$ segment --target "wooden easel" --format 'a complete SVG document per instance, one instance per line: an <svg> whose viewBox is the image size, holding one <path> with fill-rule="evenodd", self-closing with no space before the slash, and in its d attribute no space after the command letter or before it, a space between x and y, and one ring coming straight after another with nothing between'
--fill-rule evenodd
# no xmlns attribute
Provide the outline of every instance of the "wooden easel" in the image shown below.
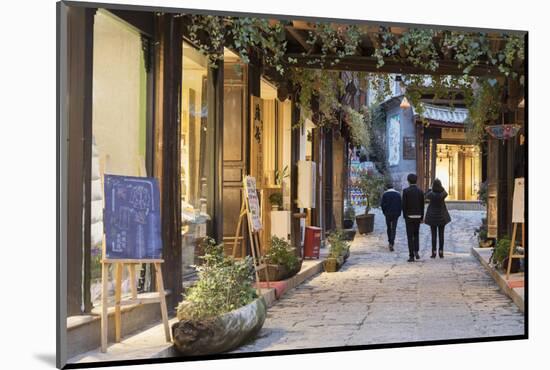
<svg viewBox="0 0 550 370"><path fill-rule="evenodd" d="M161 266L163 259L102 259L102 296L101 327L101 352L107 352L108 336L108 278L109 267L112 263L115 267L115 342L120 342L121 338L121 305L126 304L160 303L162 319L164 327L166 341L170 342L171 338L168 320L167 307L165 297ZM155 268L158 296L149 298L138 298L135 279L135 264L153 264ZM124 265L128 267L130 275L131 298L121 301L122 285L122 273ZM105 243L105 238L103 244Z"/></svg>
<svg viewBox="0 0 550 370"><path fill-rule="evenodd" d="M517 236L517 230L518 224L521 224L522 230L522 238L521 247L525 249L525 223L513 223L512 237L510 243L507 271L506 276L506 280L508 280L511 271L512 259L516 258L518 259L523 258L526 256L522 254L514 254L516 240Z"/></svg>
<svg viewBox="0 0 550 370"><path fill-rule="evenodd" d="M266 264L262 257L260 245L260 239L259 230L255 230L253 226L252 217L250 210L248 195L246 189L245 177L243 180L243 187L242 202L232 251L233 258L235 258L238 245L240 241L244 239L240 236L240 232L243 218L246 216L248 224L248 231L255 271L257 285L258 295L261 295L261 291L259 275L259 271L264 270L267 288L270 288L269 282L269 278ZM243 257L246 253L242 253Z"/></svg>
<svg viewBox="0 0 550 370"><path fill-rule="evenodd" d="M526 247L525 242L525 234L524 211L524 178L516 178L515 180L513 197L512 220L513 229L512 230L512 237L510 243L506 276L506 280L508 280L511 271L512 259L524 258L526 255L519 254L515 254L515 247L517 235L517 228L519 224L521 224L522 230L522 236L521 247L525 250Z"/></svg>
<svg viewBox="0 0 550 370"><path fill-rule="evenodd" d="M101 263L102 272L101 317L101 352L105 353L107 351L108 337L108 293L109 271L109 265L114 265L115 269L115 342L120 342L121 338L121 305L132 304L160 303L161 313L165 334L166 341L171 343L171 338L168 320L167 308L161 266L164 261L163 259L112 259L102 258ZM152 264L155 268L155 273L158 296L146 298L138 298L135 276L135 266L142 264ZM130 299L121 300L122 290L122 274L124 266L128 267L131 295ZM143 159L138 159L139 176L146 176L145 165ZM103 233L102 248L102 256L106 256L106 237ZM105 164L100 162L101 174L101 185L103 189L104 183L103 177ZM105 203L105 196L102 201Z"/></svg>

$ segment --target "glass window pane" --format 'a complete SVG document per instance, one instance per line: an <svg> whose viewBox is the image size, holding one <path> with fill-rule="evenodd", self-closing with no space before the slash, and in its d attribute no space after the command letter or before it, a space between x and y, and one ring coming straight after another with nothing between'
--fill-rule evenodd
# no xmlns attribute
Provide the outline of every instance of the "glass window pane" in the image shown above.
<svg viewBox="0 0 550 370"><path fill-rule="evenodd" d="M206 58L190 45L184 42L183 47L182 73L181 128L180 139L181 161L181 175L180 179L182 210L182 259L184 275L194 272L193 265L199 262L197 258L200 253L197 248L198 238L204 237L206 232L207 205L208 152L206 147L208 110L207 103L207 85L208 71Z"/></svg>
<svg viewBox="0 0 550 370"><path fill-rule="evenodd" d="M98 302L101 294L101 251L103 232L102 216L103 202L103 192L101 179L102 173L136 176L147 176L143 173L146 145L146 74L142 50L141 35L126 23L105 10L99 9L95 16L94 27L92 130L93 138L92 156L91 251L92 258L91 269L91 302ZM126 269L123 276L123 292L128 293L130 283ZM112 294L114 287L111 283L110 288ZM113 275L109 281L113 282Z"/></svg>

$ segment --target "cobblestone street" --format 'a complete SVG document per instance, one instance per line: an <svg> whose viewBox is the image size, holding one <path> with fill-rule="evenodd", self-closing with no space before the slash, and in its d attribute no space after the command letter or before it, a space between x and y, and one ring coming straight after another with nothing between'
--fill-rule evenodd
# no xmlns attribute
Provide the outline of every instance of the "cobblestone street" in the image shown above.
<svg viewBox="0 0 550 370"><path fill-rule="evenodd" d="M377 211L374 234L356 237L351 247L351 257L338 273L322 273L289 292L269 310L265 324L255 341L240 348L235 352L261 351L386 343L498 336L524 334L524 316L509 298L501 292L490 276L470 253L470 248L477 242L472 230L480 224L482 211L450 211L453 221L445 228L445 258L431 259L431 238L428 226L421 224L420 239L420 261L407 263L408 253L404 222L400 217L394 253L388 250L383 215Z"/></svg>

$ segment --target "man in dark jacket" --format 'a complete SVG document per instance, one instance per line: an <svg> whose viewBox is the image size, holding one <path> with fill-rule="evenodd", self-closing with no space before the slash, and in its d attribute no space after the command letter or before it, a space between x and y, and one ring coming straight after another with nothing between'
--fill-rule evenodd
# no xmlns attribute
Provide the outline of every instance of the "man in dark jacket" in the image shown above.
<svg viewBox="0 0 550 370"><path fill-rule="evenodd" d="M385 216L387 228L388 241L389 245L389 250L394 252L394 244L398 219L401 213L402 208L402 204L401 197L400 193L394 189L392 184L388 183L386 186L386 190L383 195L381 201L381 208Z"/></svg>
<svg viewBox="0 0 550 370"><path fill-rule="evenodd" d="M403 190L402 205L404 220L405 218L408 245L409 251L409 257L408 262L414 262L415 258L419 260L419 229L420 225L423 221L424 213L424 193L416 186L417 178L416 174L410 174L406 177L409 183L409 187Z"/></svg>

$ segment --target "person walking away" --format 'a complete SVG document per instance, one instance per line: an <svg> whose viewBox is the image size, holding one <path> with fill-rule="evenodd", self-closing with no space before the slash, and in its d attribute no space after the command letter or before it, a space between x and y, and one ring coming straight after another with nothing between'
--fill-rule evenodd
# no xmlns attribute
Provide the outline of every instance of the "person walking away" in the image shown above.
<svg viewBox="0 0 550 370"><path fill-rule="evenodd" d="M431 258L436 258L436 238L438 233L439 241L439 257L444 258L444 233L445 225L449 223L451 219L445 203L445 199L448 195L441 183L440 179L435 179L432 184L432 188L428 190L425 196L429 201L429 204L426 212L425 223L430 226L431 230L432 246L432 253Z"/></svg>
<svg viewBox="0 0 550 370"><path fill-rule="evenodd" d="M405 221L406 227L407 239L409 251L409 257L408 262L414 262L415 258L420 260L419 251L419 229L420 225L423 221L424 213L424 192L417 187L417 176L411 173L406 177L410 187L403 190L402 203L403 216Z"/></svg>
<svg viewBox="0 0 550 370"><path fill-rule="evenodd" d="M383 195L381 201L381 208L384 214L386 220L388 241L389 245L389 250L394 252L394 245L396 233L397 224L402 208L402 202L400 193L394 189L392 183L386 183L386 190Z"/></svg>

